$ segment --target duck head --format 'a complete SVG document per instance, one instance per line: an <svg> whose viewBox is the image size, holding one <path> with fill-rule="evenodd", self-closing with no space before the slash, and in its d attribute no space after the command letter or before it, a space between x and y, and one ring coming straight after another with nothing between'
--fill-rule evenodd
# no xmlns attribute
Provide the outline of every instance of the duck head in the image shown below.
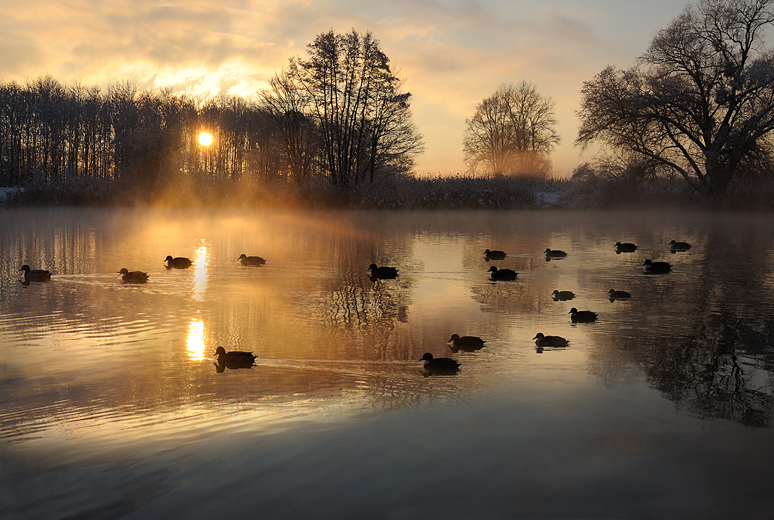
<svg viewBox="0 0 774 520"><path fill-rule="evenodd" d="M430 361L433 359L433 355L431 353L427 352L420 359L420 361Z"/></svg>

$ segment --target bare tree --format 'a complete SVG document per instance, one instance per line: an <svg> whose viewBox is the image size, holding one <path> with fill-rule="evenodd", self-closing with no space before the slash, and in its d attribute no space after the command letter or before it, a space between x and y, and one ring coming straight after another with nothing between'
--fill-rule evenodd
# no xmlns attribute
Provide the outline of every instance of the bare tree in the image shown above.
<svg viewBox="0 0 774 520"><path fill-rule="evenodd" d="M325 168L332 184L344 186L366 180L373 182L376 172L391 169L404 170L412 166L414 157L423 151L421 136L410 122L410 93L399 92L402 82L390 68L389 60L380 48L379 43L369 32L362 36L354 30L347 34L337 34L331 31L319 35L308 47L309 59L291 59L288 74L304 93L310 104L310 112L316 124L322 145Z"/></svg>
<svg viewBox="0 0 774 520"><path fill-rule="evenodd" d="M550 169L550 154L560 139L555 130L556 120L554 111L555 103L551 98L540 94L532 83L523 80L519 85L504 84L494 94L480 103L477 107L474 116L466 121L467 126L463 139L463 152L466 163L474 171L482 168L493 175L518 174L547 174Z"/></svg>
<svg viewBox="0 0 774 520"><path fill-rule="evenodd" d="M773 23L772 0L703 0L695 5L691 5L666 28L659 32L637 66L627 70L608 67L583 86L581 108L578 113L581 123L576 144L584 146L597 141L623 153L634 154L677 171L694 189L717 201L723 198L731 181L746 163L757 160L766 153L766 138L774 128L774 53L762 47L763 32Z"/></svg>

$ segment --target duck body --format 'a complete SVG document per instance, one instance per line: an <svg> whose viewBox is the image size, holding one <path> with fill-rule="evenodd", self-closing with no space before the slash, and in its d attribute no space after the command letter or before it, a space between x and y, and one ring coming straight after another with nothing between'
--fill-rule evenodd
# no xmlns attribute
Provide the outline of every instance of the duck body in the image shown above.
<svg viewBox="0 0 774 520"><path fill-rule="evenodd" d="M183 257L173 257L170 255L166 257L165 261L167 264L167 269L175 268L178 269L183 269L191 267L192 263L190 259Z"/></svg>
<svg viewBox="0 0 774 520"><path fill-rule="evenodd" d="M573 292L569 291L562 291L554 290L552 294L554 301L565 301L573 299L575 296Z"/></svg>
<svg viewBox="0 0 774 520"><path fill-rule="evenodd" d="M450 348L455 352L461 350L471 352L483 348L485 341L478 337L470 336L460 336L456 334L453 334L448 342L451 343Z"/></svg>
<svg viewBox="0 0 774 520"><path fill-rule="evenodd" d="M571 316L571 321L574 323L585 323L596 322L598 314L591 311L586 310L582 311L578 311L576 308L572 308L569 313Z"/></svg>
<svg viewBox="0 0 774 520"><path fill-rule="evenodd" d="M48 281L50 280L51 275L50 271L37 269L35 270L31 269L28 265L24 264L19 270L24 272L24 277L26 282L35 281L37 282Z"/></svg>
<svg viewBox="0 0 774 520"><path fill-rule="evenodd" d="M248 368L252 367L257 356L256 356L250 352L238 351L232 351L226 352L224 348L221 346L216 348L215 358L218 366L225 368L235 369L240 368Z"/></svg>
<svg viewBox="0 0 774 520"><path fill-rule="evenodd" d="M238 259L242 266L258 266L263 265L267 262L262 257L256 256L248 256L242 253Z"/></svg>
<svg viewBox="0 0 774 520"><path fill-rule="evenodd" d="M496 281L511 281L517 278L518 273L510 269L499 269L493 266L487 271L491 273L491 280Z"/></svg>
<svg viewBox="0 0 774 520"><path fill-rule="evenodd" d="M568 255L565 251L559 250L552 250L547 248L544 252L547 258L553 259L558 258L564 258Z"/></svg>
<svg viewBox="0 0 774 520"><path fill-rule="evenodd" d="M434 358L432 354L428 352L423 355L420 361L424 361L424 371L430 375L447 375L456 374L459 370L460 362L450 358Z"/></svg>
<svg viewBox="0 0 774 520"><path fill-rule="evenodd" d="M485 256L486 261L493 260L501 260L505 259L506 255L505 251L495 250L491 251L487 248L484 253L484 258Z"/></svg>
<svg viewBox="0 0 774 520"><path fill-rule="evenodd" d="M690 243L684 242L680 242L673 240L670 243L670 250L673 252L682 251L686 251L688 250L692 247Z"/></svg>
<svg viewBox="0 0 774 520"><path fill-rule="evenodd" d="M568 340L559 336L546 336L539 332L534 338L537 347L567 347L569 342Z"/></svg>
<svg viewBox="0 0 774 520"><path fill-rule="evenodd" d="M122 282L125 283L133 283L131 284L145 283L149 277L147 273L139 271L129 271L125 268L122 268L119 272L122 276Z"/></svg>
<svg viewBox="0 0 774 520"><path fill-rule="evenodd" d="M368 270L371 274L371 277L375 279L392 279L397 277L398 273L398 269L393 267L383 266L379 267L375 264L371 263Z"/></svg>
<svg viewBox="0 0 774 520"><path fill-rule="evenodd" d="M634 252L637 248L636 244L630 243L626 243L616 242L615 247L617 254L623 253L629 253Z"/></svg>
<svg viewBox="0 0 774 520"><path fill-rule="evenodd" d="M631 297L630 293L626 291L617 291L613 289L610 289L608 293L610 300L612 301L616 299L626 299Z"/></svg>
<svg viewBox="0 0 774 520"><path fill-rule="evenodd" d="M644 265L647 273L650 274L665 274L671 272L671 264L664 262L653 262L649 259L646 259L643 265Z"/></svg>

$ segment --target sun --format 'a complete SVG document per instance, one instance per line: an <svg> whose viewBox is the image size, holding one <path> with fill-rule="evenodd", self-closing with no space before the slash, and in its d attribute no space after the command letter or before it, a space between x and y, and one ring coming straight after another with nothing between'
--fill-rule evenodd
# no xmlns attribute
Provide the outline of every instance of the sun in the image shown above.
<svg viewBox="0 0 774 520"><path fill-rule="evenodd" d="M213 138L211 134L206 132L202 132L199 136L199 141L200 145L204 146L208 146L212 144Z"/></svg>

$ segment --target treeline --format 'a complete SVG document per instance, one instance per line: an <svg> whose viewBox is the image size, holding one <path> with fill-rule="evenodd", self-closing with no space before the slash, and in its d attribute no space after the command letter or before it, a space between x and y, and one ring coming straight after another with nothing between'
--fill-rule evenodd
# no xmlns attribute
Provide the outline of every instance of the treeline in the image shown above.
<svg viewBox="0 0 774 520"><path fill-rule="evenodd" d="M48 75L24 83L0 82L0 187L24 187L41 192L47 189L89 191L93 198L115 198L116 192L132 197L153 198L155 194L194 189L200 191L225 184L292 183L330 184L340 189L410 172L415 156L422 151L421 137L411 122L410 94L399 91L403 82L392 73L387 58L371 35L329 33L321 34L309 48L309 59L292 58L287 69L275 75L269 87L250 100L226 95L203 99L166 91L140 91L130 82L115 83L105 90L77 83L63 84ZM212 145L201 145L198 137L205 132L213 135Z"/></svg>

